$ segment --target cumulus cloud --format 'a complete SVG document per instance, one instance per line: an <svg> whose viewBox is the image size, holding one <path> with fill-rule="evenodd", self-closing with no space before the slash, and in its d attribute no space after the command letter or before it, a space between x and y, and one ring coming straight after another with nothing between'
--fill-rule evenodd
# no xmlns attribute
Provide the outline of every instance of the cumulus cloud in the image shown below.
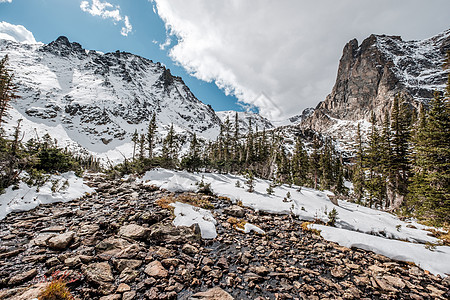
<svg viewBox="0 0 450 300"><path fill-rule="evenodd" d="M11 40L16 42L27 43L36 43L36 41L32 33L25 28L24 26L20 25L14 25L3 21L1 22L0 23L0 39Z"/></svg>
<svg viewBox="0 0 450 300"><path fill-rule="evenodd" d="M199 79L209 82L213 81L228 94L235 94L243 104L258 107L261 114L273 120L285 118L301 112L304 108L316 106L331 90L335 80L339 60L345 43L356 37L360 42L372 33L400 35L407 39L421 39L447 29L450 4L447 0L438 0L433 5L419 0L378 1L326 0L321 1L291 0L274 1L270 0L223 1L209 0L151 0L156 7L156 11L165 23L168 34L174 37L179 41L169 48L170 57ZM442 7L438 11L434 7Z"/></svg>
<svg viewBox="0 0 450 300"><path fill-rule="evenodd" d="M132 30L132 26L129 20L129 16L122 16L120 10L120 6L116 5L116 6L108 2L102 2L99 0L92 0L92 3L89 3L89 1L82 1L80 5L81 10L90 14L93 16L99 16L105 19L113 19L114 23L123 22L123 26L120 33L124 36L128 36L128 35Z"/></svg>
<svg viewBox="0 0 450 300"><path fill-rule="evenodd" d="M0 3L6 3L4 2L11 3L12 3L12 0L0 0Z"/></svg>

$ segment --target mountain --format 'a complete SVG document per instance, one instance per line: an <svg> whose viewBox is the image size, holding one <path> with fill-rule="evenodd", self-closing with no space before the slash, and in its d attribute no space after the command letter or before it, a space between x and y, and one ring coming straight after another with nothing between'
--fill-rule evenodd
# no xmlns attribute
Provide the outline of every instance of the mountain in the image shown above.
<svg viewBox="0 0 450 300"><path fill-rule="evenodd" d="M173 76L170 71L160 64L136 55L124 52L102 53L83 49L81 45L62 36L47 45L41 43L29 44L0 39L0 57L9 56L9 65L15 75L15 81L19 88L20 99L12 103L11 118L8 127L14 126L16 119L23 118L23 129L28 137L35 137L35 131L42 136L44 132L49 132L62 145L69 145L83 149L100 156L105 155L122 157L116 152L129 154L131 148L131 135L135 130L144 133L153 113L157 113L157 121L161 135L173 122L176 132L195 132L198 136L208 139L215 138L219 132L221 122L211 107L199 101L188 88L180 77Z"/></svg>
<svg viewBox="0 0 450 300"><path fill-rule="evenodd" d="M224 111L215 112L224 124L228 118L230 122L233 127L235 123L236 112L238 114L238 118L239 132L242 134L246 134L249 130L250 122L254 132L257 128L258 131L262 131L263 129L268 130L273 129L274 125L267 119L258 114L249 112Z"/></svg>
<svg viewBox="0 0 450 300"><path fill-rule="evenodd" d="M404 41L398 36L372 35L366 39L359 45L357 40L353 39L345 45L339 66L336 82L331 92L324 101L319 103L313 113L300 123L302 127L309 128L331 135L336 138L347 139L353 135L356 122L364 124L369 120L372 111L374 111L378 121L382 120L384 114L390 110L394 96L399 93L413 107L417 107L419 102L427 103L432 96L435 90L443 91L448 77L442 67L446 52L450 50L450 29L433 37L420 41Z"/></svg>

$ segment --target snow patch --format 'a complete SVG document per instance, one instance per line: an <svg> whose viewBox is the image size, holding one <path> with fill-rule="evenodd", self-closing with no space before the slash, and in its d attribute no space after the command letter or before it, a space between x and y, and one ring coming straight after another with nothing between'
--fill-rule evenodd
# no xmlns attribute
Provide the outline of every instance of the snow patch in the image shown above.
<svg viewBox="0 0 450 300"><path fill-rule="evenodd" d="M197 207L187 204L179 202L169 204L174 207L174 213L176 217L173 221L173 226L190 226L194 224L198 224L200 228L202 238L207 239L214 239L217 235L215 226L217 222L212 215L210 211Z"/></svg>
<svg viewBox="0 0 450 300"><path fill-rule="evenodd" d="M74 172L71 171L60 175L52 175L48 181L41 187L29 186L23 182L19 182L19 188L15 189L11 186L6 189L4 194L0 194L0 220L4 219L10 212L26 211L34 208L41 204L45 204L59 202L66 202L81 197L87 193L93 193L95 190L85 185L83 179L76 176Z"/></svg>

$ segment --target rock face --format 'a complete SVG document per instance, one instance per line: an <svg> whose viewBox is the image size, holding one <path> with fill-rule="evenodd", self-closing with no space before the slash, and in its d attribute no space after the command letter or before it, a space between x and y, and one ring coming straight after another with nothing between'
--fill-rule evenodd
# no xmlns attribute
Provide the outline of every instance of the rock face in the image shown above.
<svg viewBox="0 0 450 300"><path fill-rule="evenodd" d="M442 33L423 41L404 41L398 36L372 35L366 39L359 45L356 39L350 41L344 48L338 71L336 82L331 93L318 105L313 113L301 123L302 127L309 128L337 136L339 132L334 133L339 126L345 125L345 121L369 120L372 111L374 111L378 120L382 119L385 112L390 111L394 96L399 93L414 106L419 101L426 101L433 97L434 90L444 90L447 78L446 73L442 68L443 60L446 52L450 50L450 29Z"/></svg>

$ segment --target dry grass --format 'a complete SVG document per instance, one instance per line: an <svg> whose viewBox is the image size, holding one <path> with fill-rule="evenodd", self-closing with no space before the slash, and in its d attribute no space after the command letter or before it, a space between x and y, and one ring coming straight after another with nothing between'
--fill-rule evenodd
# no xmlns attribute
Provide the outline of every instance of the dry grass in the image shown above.
<svg viewBox="0 0 450 300"><path fill-rule="evenodd" d="M40 295L38 296L38 300L71 300L75 299L67 286L67 283L76 282L79 278L69 279L71 273L57 271L50 277L52 278Z"/></svg>
<svg viewBox="0 0 450 300"><path fill-rule="evenodd" d="M310 228L307 226L314 223L311 222L303 222L301 225L302 230L305 232L309 232L320 236L320 232L322 231L319 230Z"/></svg>
<svg viewBox="0 0 450 300"><path fill-rule="evenodd" d="M155 202L159 207L173 211L174 207L170 205L171 203L180 202L188 204L205 209L213 209L214 207L210 200L209 196L200 195L192 193L184 193L177 196L172 195L158 199Z"/></svg>
<svg viewBox="0 0 450 300"><path fill-rule="evenodd" d="M244 229L245 231L245 224L248 223L244 220L233 217L229 217L226 221L232 225L234 229L243 231Z"/></svg>

